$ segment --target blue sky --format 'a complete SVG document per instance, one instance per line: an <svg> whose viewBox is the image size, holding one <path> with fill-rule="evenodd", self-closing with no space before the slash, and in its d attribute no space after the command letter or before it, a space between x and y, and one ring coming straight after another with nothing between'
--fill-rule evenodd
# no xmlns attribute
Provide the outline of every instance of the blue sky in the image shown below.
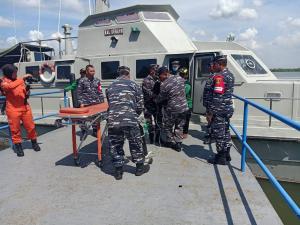
<svg viewBox="0 0 300 225"><path fill-rule="evenodd" d="M171 4L180 15L179 23L182 27L192 39L207 41L215 40L224 41L229 33L233 33L236 37L236 41L246 46L256 52L269 67L300 67L300 0L291 0L287 1L273 0L189 0L150 0L152 4ZM0 49L11 46L15 41L15 36L18 41L32 40L38 37L47 38L55 37L58 30L58 18L59 0L41 0L41 17L39 30L38 34L38 10L39 0L0 0L1 5L0 12ZM77 27L80 23L89 13L89 0L62 0L61 25L67 23L71 24L74 28L73 35L77 35ZM138 4L149 4L150 1L142 0L110 0L111 9L115 9ZM14 15L13 11L15 11L15 20Z"/></svg>

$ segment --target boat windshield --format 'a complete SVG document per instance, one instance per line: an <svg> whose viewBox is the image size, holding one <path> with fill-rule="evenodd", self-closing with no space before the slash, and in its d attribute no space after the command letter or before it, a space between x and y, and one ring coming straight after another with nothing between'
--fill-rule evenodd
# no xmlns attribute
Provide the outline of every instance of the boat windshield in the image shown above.
<svg viewBox="0 0 300 225"><path fill-rule="evenodd" d="M248 75L253 74L251 75L260 74L267 74L267 73L263 67L250 55L237 55L235 54L231 56L234 58L234 59Z"/></svg>
<svg viewBox="0 0 300 225"><path fill-rule="evenodd" d="M144 11L143 14L145 20L149 20L166 21L170 21L172 20L168 13L166 12L158 12Z"/></svg>

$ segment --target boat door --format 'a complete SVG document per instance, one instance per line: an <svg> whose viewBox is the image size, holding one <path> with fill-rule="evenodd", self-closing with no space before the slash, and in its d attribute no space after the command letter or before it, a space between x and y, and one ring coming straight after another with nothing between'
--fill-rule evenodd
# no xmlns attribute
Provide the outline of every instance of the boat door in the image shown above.
<svg viewBox="0 0 300 225"><path fill-rule="evenodd" d="M205 84L207 79L210 75L209 69L209 65L211 61L215 54L216 53L210 53L206 54L196 55L194 58L194 75L192 79L193 87L193 113L200 114L205 114L206 110L206 109L203 105L203 92Z"/></svg>

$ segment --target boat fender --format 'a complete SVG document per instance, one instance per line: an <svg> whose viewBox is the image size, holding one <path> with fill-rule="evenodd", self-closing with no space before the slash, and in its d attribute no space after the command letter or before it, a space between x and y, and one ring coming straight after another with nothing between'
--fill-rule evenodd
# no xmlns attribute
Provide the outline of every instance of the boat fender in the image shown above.
<svg viewBox="0 0 300 225"><path fill-rule="evenodd" d="M213 77L214 83L214 90L213 88L214 93L219 94L224 94L225 92L225 86L224 79L223 75L219 74L218 74Z"/></svg>
<svg viewBox="0 0 300 225"><path fill-rule="evenodd" d="M55 68L53 64L49 63L45 63L43 64L42 64L39 75L40 75L40 80L41 78L42 82L47 83L52 83L54 81L56 73L55 75ZM51 75L50 76L45 75L45 71L49 69L51 71Z"/></svg>

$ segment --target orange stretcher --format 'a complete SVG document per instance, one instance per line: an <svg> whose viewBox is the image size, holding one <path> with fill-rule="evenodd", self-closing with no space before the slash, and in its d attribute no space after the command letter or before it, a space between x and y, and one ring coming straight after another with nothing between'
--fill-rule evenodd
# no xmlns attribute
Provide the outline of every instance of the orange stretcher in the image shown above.
<svg viewBox="0 0 300 225"><path fill-rule="evenodd" d="M68 122L67 124L72 124L72 141L73 153L74 161L75 165L80 166L80 159L79 154L86 154L79 151L85 139L83 137L78 147L76 141L76 125L79 125L84 128L87 132L91 126L95 123L97 124L97 151L98 161L97 163L99 167L102 167L102 142L103 138L101 134L100 122L107 119L107 112L108 106L107 101L103 103L89 106L82 108L61 108L59 112L59 117ZM106 126L102 135L105 135L107 128L106 130Z"/></svg>

